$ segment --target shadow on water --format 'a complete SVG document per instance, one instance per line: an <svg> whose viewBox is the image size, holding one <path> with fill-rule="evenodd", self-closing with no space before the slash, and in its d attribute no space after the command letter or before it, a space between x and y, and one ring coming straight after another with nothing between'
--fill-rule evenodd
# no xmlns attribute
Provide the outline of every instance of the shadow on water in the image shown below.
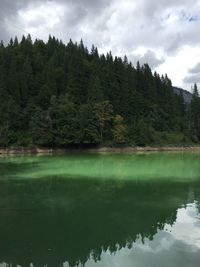
<svg viewBox="0 0 200 267"><path fill-rule="evenodd" d="M28 157L25 161L24 157L11 157L13 156L7 157L2 157L1 155L0 160L0 180L4 179L8 180L9 179L16 178L16 175L20 174L21 175L24 173L30 172L32 170L40 166L41 164L41 160L38 159L40 158Z"/></svg>

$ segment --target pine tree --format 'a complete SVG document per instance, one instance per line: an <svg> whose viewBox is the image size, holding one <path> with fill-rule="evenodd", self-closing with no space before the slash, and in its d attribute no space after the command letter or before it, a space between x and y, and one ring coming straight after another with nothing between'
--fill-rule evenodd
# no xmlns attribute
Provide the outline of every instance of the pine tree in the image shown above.
<svg viewBox="0 0 200 267"><path fill-rule="evenodd" d="M190 123L191 128L191 132L200 139L200 106L200 101L199 94L196 82L194 85L193 92L193 99L192 99L190 108L191 108L190 113L190 117L191 125Z"/></svg>

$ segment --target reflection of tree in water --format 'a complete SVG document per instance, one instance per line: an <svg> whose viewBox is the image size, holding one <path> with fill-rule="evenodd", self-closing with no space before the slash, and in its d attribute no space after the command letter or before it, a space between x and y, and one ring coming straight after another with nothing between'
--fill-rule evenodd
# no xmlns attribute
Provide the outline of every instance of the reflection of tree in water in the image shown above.
<svg viewBox="0 0 200 267"><path fill-rule="evenodd" d="M53 178L51 180L11 181L1 181L0 192L0 262L12 262L13 266L20 264L22 267L29 266L32 261L35 267L47 266L63 266L63 262L68 261L70 266L83 265L91 256L95 261L100 260L102 252L108 250L112 253L126 246L131 247L133 243L140 235L142 239L147 238L151 240L159 229L163 229L165 223L171 224L175 221L177 208L187 203L188 191L191 190L191 183L153 182L108 182L88 180L68 180ZM192 188L199 188L194 183Z"/></svg>

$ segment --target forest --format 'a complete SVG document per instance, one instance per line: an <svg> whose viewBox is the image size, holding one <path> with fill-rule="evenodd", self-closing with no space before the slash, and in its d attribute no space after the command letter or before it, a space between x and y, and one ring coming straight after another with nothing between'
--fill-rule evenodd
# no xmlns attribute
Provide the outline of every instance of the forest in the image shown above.
<svg viewBox="0 0 200 267"><path fill-rule="evenodd" d="M179 145L200 144L200 100L197 85L193 86L193 97L191 103L185 103L182 93L176 95L171 81L166 74L162 75L152 71L148 64L133 66L127 58L114 57L111 52L104 54L99 54L98 49L93 45L90 52L81 39L80 44L71 40L66 44L51 35L46 43L41 40L32 41L31 36L29 35L19 40L15 37L6 45L1 41L0 46L0 147L51 147L60 148L65 147L114 146Z"/></svg>

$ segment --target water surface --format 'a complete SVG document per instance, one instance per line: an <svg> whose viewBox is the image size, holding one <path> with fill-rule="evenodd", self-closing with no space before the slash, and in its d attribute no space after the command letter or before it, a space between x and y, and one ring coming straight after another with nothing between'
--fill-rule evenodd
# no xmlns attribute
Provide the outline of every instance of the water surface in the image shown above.
<svg viewBox="0 0 200 267"><path fill-rule="evenodd" d="M165 267L170 266L195 267L199 266L200 256L200 153L152 153L147 154L91 155L1 157L0 159L0 267L9 266L32 266L36 267L55 266L115 267L119 266L130 267L134 266L141 267Z"/></svg>

